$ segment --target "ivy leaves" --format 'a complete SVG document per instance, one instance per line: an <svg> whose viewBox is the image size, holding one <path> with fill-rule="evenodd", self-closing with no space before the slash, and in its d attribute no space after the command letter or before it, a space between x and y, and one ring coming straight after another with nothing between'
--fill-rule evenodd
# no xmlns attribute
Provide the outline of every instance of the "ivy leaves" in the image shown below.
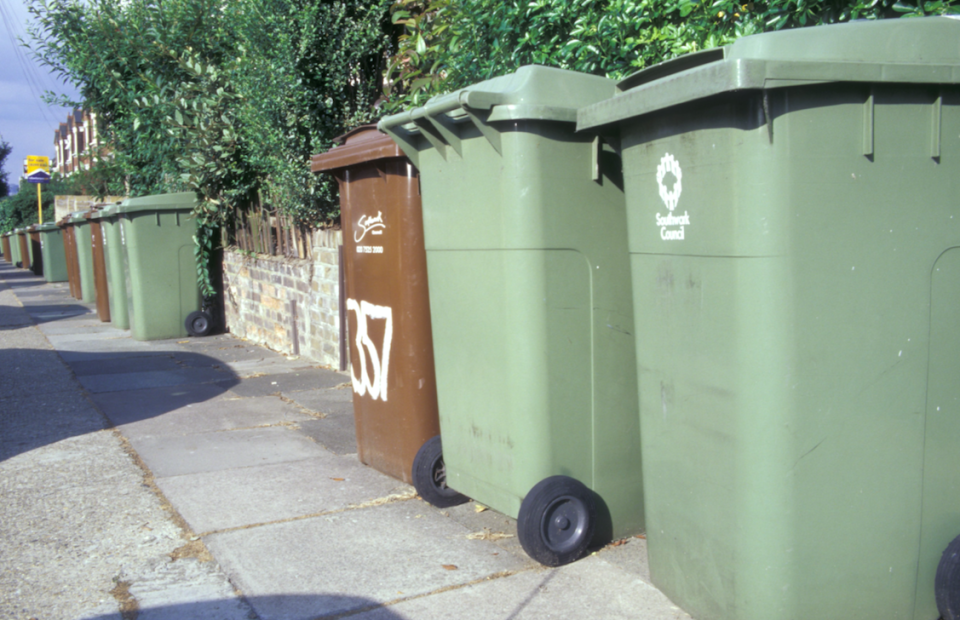
<svg viewBox="0 0 960 620"><path fill-rule="evenodd" d="M524 64L537 64L602 75L618 80L637 70L688 53L728 44L740 37L764 31L854 20L952 13L960 13L958 0L711 0L401 0L393 5L393 21L404 29L388 71L390 106L395 110L422 104L431 96L516 70Z"/></svg>

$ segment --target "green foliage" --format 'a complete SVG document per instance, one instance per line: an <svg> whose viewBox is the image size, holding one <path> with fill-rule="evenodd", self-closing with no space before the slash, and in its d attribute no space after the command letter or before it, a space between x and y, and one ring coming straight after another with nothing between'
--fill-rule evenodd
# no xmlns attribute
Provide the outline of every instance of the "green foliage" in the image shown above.
<svg viewBox="0 0 960 620"><path fill-rule="evenodd" d="M746 2L737 0L401 0L392 7L393 20L404 28L397 53L391 60L388 76L392 87L391 110L421 104L431 96L516 70L526 64L538 64L618 78L683 54L728 44L740 37L764 31L846 21L960 12L959 0L852 0L771 0L767 2Z"/></svg>
<svg viewBox="0 0 960 620"><path fill-rule="evenodd" d="M17 193L4 198L0 198L0 233L38 223L37 185L22 180ZM54 196L59 195L76 194L77 188L73 178L66 179L55 173L51 183L42 186L41 194L44 223L53 222L55 217Z"/></svg>
<svg viewBox="0 0 960 620"><path fill-rule="evenodd" d="M120 178L132 196L193 189L201 200L195 212L198 222L197 250L202 266L198 279L205 294L213 293L206 268L219 236L215 231L248 204L265 202L308 224L322 223L340 214L335 194L325 177L317 178L309 172L309 156L329 148L337 135L378 116L372 105L380 93L383 66L391 48L388 0L237 0L225 3L215 0L31 0L34 23L30 30L34 56L77 86L87 106L97 112L100 138L112 149L115 158L87 180L100 191L116 188Z"/></svg>
<svg viewBox="0 0 960 620"><path fill-rule="evenodd" d="M6 160L12 151L12 146L0 137L0 198L6 197L9 193L8 177L8 173L3 171Z"/></svg>
<svg viewBox="0 0 960 620"><path fill-rule="evenodd" d="M375 120L378 115L373 106L380 93L385 60L392 47L387 31L390 0L323 2L312 0L258 0L231 4L230 15L243 51L238 64L237 87L243 98L242 117L251 159L260 174L264 201L293 216L299 222L312 226L339 215L339 206L328 176L309 173L310 156L328 150L336 137L358 125Z"/></svg>

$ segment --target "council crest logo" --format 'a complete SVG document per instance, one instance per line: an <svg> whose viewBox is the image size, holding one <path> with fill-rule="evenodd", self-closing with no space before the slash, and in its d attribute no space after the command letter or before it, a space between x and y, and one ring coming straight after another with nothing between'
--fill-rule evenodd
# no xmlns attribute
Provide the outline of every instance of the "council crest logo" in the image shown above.
<svg viewBox="0 0 960 620"><path fill-rule="evenodd" d="M682 171L679 161L671 154L667 153L661 159L656 171L656 179L659 189L659 196L669 211L666 215L656 214L657 225L660 229L660 236L662 240L685 240L685 229L690 223L689 216L686 210L682 215L673 215L682 193ZM671 184L668 175L673 177Z"/></svg>

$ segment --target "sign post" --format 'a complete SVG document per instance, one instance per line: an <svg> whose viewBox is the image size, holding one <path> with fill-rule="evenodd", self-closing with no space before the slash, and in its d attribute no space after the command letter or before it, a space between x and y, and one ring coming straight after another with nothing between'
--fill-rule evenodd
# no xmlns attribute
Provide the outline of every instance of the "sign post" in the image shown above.
<svg viewBox="0 0 960 620"><path fill-rule="evenodd" d="M41 186L50 182L51 179L50 172L49 158L44 156L28 156L25 162L26 181L37 184L38 212L38 220L39 224L43 224Z"/></svg>

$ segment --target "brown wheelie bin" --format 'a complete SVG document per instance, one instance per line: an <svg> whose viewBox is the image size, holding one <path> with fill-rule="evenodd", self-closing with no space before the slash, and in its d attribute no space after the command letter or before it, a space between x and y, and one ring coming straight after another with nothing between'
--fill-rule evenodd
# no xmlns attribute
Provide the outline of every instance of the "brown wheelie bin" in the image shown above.
<svg viewBox="0 0 960 620"><path fill-rule="evenodd" d="M31 268L29 239L27 231L24 227L23 229L16 229L17 241L19 243L21 268L29 270Z"/></svg>
<svg viewBox="0 0 960 620"><path fill-rule="evenodd" d="M30 247L31 262L30 267L31 271L37 276L44 276L43 267L42 248L39 231L36 224L27 228L27 242Z"/></svg>
<svg viewBox="0 0 960 620"><path fill-rule="evenodd" d="M9 241L10 233L5 233L2 235L0 235L0 251L2 251L4 260L9 263L12 263L11 247Z"/></svg>
<svg viewBox="0 0 960 620"><path fill-rule="evenodd" d="M102 322L110 322L111 318L109 302L109 295L105 256L104 252L103 233L100 220L100 208L93 208L83 216L89 221L91 232L91 246L93 261L93 271L96 294L96 305L98 317Z"/></svg>
<svg viewBox="0 0 960 620"><path fill-rule="evenodd" d="M331 173L339 182L351 370L359 458L364 464L409 483L413 461L420 446L439 433L433 350L418 172L391 139L371 125L360 127L338 138L338 146L312 158L311 171Z"/></svg>
<svg viewBox="0 0 960 620"><path fill-rule="evenodd" d="M70 295L76 299L81 299L82 295L76 245L74 237L74 227L71 216L67 215L58 222L63 232L62 236L67 267L68 279Z"/></svg>

